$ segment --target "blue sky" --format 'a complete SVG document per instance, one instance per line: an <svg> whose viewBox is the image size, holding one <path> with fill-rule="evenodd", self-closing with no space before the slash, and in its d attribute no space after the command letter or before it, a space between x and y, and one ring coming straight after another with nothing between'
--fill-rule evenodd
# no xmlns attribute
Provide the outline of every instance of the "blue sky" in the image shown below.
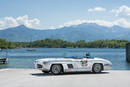
<svg viewBox="0 0 130 87"><path fill-rule="evenodd" d="M61 27L84 23L85 22L93 22L101 24L99 25L103 25L103 23L98 23L100 22L103 22L103 20L106 26L107 24L107 22L112 22L114 23L109 25L119 25L119 22L123 21L128 23L123 24L122 22L120 25L130 27L129 25L130 1L130 0L1 0L0 3L0 29L2 29L15 26L22 24L24 24L28 26L28 27L44 29ZM29 23L24 23L28 21L27 20L29 21ZM26 20L26 21L22 21L25 20ZM117 22L118 20L118 24Z"/></svg>

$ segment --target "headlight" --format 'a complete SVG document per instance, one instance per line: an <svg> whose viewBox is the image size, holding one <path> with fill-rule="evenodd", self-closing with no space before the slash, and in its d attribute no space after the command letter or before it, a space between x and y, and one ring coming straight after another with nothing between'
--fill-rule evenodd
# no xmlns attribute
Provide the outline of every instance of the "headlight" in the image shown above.
<svg viewBox="0 0 130 87"><path fill-rule="evenodd" d="M104 66L109 66L111 64L104 64Z"/></svg>
<svg viewBox="0 0 130 87"><path fill-rule="evenodd" d="M105 66L112 66L112 63L107 63L105 64L103 65Z"/></svg>

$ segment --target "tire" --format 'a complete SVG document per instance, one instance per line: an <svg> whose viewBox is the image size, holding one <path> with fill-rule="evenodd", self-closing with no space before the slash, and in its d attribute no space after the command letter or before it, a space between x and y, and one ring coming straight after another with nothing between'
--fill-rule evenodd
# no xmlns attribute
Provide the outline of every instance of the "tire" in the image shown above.
<svg viewBox="0 0 130 87"><path fill-rule="evenodd" d="M57 75L61 73L62 72L62 68L61 65L57 65L59 64L55 65L52 65L51 69L51 73L55 75Z"/></svg>
<svg viewBox="0 0 130 87"><path fill-rule="evenodd" d="M97 63L98 64L94 64L92 70L94 73L100 73L102 70L102 65Z"/></svg>
<svg viewBox="0 0 130 87"><path fill-rule="evenodd" d="M49 73L49 71L46 71L42 70L43 73Z"/></svg>

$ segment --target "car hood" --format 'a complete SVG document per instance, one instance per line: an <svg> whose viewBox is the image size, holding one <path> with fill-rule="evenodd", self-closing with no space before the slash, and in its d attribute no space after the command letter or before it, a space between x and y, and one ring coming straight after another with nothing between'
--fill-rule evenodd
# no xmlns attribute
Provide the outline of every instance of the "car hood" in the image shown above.
<svg viewBox="0 0 130 87"><path fill-rule="evenodd" d="M66 62L72 62L78 59L66 58L46 58L42 59L35 60L37 61L49 61L47 62L51 61L53 61L51 62L56 61L54 62L59 61L63 62L61 61Z"/></svg>
<svg viewBox="0 0 130 87"><path fill-rule="evenodd" d="M94 58L94 60L97 60L102 61L106 63L112 64L109 60L101 58Z"/></svg>

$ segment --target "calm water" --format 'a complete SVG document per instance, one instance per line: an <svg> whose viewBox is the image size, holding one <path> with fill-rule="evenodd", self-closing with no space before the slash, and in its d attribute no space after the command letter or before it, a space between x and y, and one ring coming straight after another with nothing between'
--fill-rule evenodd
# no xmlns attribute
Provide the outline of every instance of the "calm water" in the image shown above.
<svg viewBox="0 0 130 87"><path fill-rule="evenodd" d="M86 51L89 51L91 54L91 56L98 57L99 57L110 60L113 64L113 69L116 70L130 70L130 64L127 63L125 59L125 49L112 49L104 48L102 49L98 48L100 49L94 48L36 48L36 51L30 52L25 50L28 50L26 49L14 49L8 50L8 64L4 65L0 65L0 68L34 68L33 62L35 62L33 61L40 58L53 57L62 57L77 56L81 56L85 55ZM4 56L5 52L3 50L0 55L3 56Z"/></svg>

